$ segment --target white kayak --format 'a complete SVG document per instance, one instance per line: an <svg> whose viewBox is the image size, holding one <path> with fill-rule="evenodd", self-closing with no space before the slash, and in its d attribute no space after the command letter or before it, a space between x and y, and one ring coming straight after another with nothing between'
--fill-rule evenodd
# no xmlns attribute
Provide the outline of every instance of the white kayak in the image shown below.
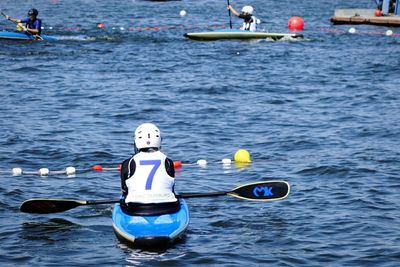
<svg viewBox="0 0 400 267"><path fill-rule="evenodd" d="M260 32L252 32L244 30L229 29L220 30L203 32L197 32L185 33L184 36L190 39L204 41L208 41L228 39L266 39L279 40L283 38L292 39L303 38L303 34L293 33L282 33Z"/></svg>

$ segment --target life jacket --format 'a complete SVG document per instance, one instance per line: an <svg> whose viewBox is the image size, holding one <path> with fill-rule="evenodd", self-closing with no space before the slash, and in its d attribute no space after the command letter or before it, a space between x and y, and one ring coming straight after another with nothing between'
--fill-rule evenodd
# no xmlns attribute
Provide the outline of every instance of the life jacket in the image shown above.
<svg viewBox="0 0 400 267"><path fill-rule="evenodd" d="M31 20L30 18L28 18L21 20L21 22L26 24L24 25L28 28L33 29L37 29L38 31L38 35L42 34L41 33L41 28L42 22L41 20L36 18L35 20Z"/></svg>
<svg viewBox="0 0 400 267"><path fill-rule="evenodd" d="M255 16L251 16L251 18L248 22L244 21L242 27L239 29L243 30L247 30L253 32L257 30L257 18Z"/></svg>
<svg viewBox="0 0 400 267"><path fill-rule="evenodd" d="M129 178L125 182L128 189L128 193L125 199L125 203L159 203L176 202L177 200L173 192L174 184L174 178L167 174L165 165L166 155L159 151L153 152L141 152L135 155L131 160L135 160L136 168L134 174L129 174Z"/></svg>

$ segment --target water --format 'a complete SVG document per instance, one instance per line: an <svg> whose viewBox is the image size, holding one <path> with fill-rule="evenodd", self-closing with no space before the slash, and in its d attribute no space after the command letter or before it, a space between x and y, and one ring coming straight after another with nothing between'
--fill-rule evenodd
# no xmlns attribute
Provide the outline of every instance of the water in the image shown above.
<svg viewBox="0 0 400 267"><path fill-rule="evenodd" d="M16 3L6 0L1 7L8 15L23 16L32 5L39 9L47 34L63 36L67 41L30 43L7 41L0 42L1 81L0 160L0 261L2 266L95 266L244 266L397 266L400 259L399 171L399 97L398 93L400 40L398 36L384 36L387 28L364 25L356 27L360 33L346 33L351 26L330 26L329 19L335 8L373 8L373 2L346 1L321 1L313 5L306 1L252 2L264 28L276 32L286 32L287 19L296 14L304 18L306 40L275 42L266 41L248 42L239 41L197 42L184 39L183 34L189 31L203 31L214 25L230 25L224 1L176 1L160 2L144 1L44 0ZM229 190L240 184L270 178L287 180L293 188L287 199L268 203L250 202L226 197L188 200L191 216L188 232L183 242L163 252L151 252L131 249L118 242L111 228L111 205L81 207L59 214L39 215L19 213L20 202L30 198L112 199L119 197L119 174L115 171L94 172L89 169L96 163L113 168L132 153L132 135L136 126L147 121L155 122L163 132L163 149L172 159L191 163L203 158L209 161L207 167L185 166L177 172L176 189L180 192L204 192ZM74 177L58 174L41 177L34 175L12 176L11 169L17 167L32 173L43 167L53 170L62 170L70 165L82 170ZM225 168L217 162L224 158L231 158L239 147L249 150L254 161L248 169L232 166ZM1 29L12 29L13 25L4 20L0 22ZM230 2L239 9L248 2ZM181 9L188 11L185 18L178 16ZM103 31L95 26L100 22L107 26ZM239 26L239 19L233 18L234 25Z"/></svg>

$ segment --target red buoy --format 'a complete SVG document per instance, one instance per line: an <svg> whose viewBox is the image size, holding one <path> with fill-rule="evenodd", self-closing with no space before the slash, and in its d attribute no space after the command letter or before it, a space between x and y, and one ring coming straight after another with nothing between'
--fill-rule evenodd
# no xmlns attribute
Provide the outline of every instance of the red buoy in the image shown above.
<svg viewBox="0 0 400 267"><path fill-rule="evenodd" d="M375 16L378 17L382 16L382 11L380 9L376 9L375 12Z"/></svg>
<svg viewBox="0 0 400 267"><path fill-rule="evenodd" d="M103 169L101 165L95 165L91 167L93 168L92 169L95 171L102 171Z"/></svg>
<svg viewBox="0 0 400 267"><path fill-rule="evenodd" d="M102 23L98 23L97 26L99 29L104 29L105 27L106 26Z"/></svg>
<svg viewBox="0 0 400 267"><path fill-rule="evenodd" d="M182 162L180 161L175 161L173 162L174 164L174 168L181 168L182 166Z"/></svg>
<svg viewBox="0 0 400 267"><path fill-rule="evenodd" d="M288 29L291 31L302 31L304 28L304 22L302 18L298 16L292 16L288 21Z"/></svg>

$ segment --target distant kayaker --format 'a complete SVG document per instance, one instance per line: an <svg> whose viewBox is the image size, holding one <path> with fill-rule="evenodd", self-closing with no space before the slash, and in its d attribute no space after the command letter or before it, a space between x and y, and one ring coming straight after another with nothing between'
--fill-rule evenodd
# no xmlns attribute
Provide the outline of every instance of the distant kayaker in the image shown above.
<svg viewBox="0 0 400 267"><path fill-rule="evenodd" d="M161 145L161 133L157 126L151 123L143 123L135 129L134 144L135 153L132 157L127 159L122 163L121 172L121 187L122 191L121 206L122 210L127 213L133 215L154 215L154 213L169 213L179 210L179 203L174 194L175 172L173 161L160 151Z"/></svg>
<svg viewBox="0 0 400 267"><path fill-rule="evenodd" d="M242 27L239 29L244 30L245 30L253 32L257 30L257 25L259 22L259 21L254 15L253 17L253 12L254 10L252 6L245 6L242 8L242 12L240 13L234 9L231 5L228 5L228 9L236 16L243 19L244 21Z"/></svg>
<svg viewBox="0 0 400 267"><path fill-rule="evenodd" d="M27 32L33 35L38 35L38 37L41 33L41 24L42 24L41 20L37 18L38 14L38 10L33 8L28 11L28 18L22 19L16 19L9 17L11 16L6 16L6 20L7 19L17 24L21 23L25 23L25 26L22 27L23 31Z"/></svg>

